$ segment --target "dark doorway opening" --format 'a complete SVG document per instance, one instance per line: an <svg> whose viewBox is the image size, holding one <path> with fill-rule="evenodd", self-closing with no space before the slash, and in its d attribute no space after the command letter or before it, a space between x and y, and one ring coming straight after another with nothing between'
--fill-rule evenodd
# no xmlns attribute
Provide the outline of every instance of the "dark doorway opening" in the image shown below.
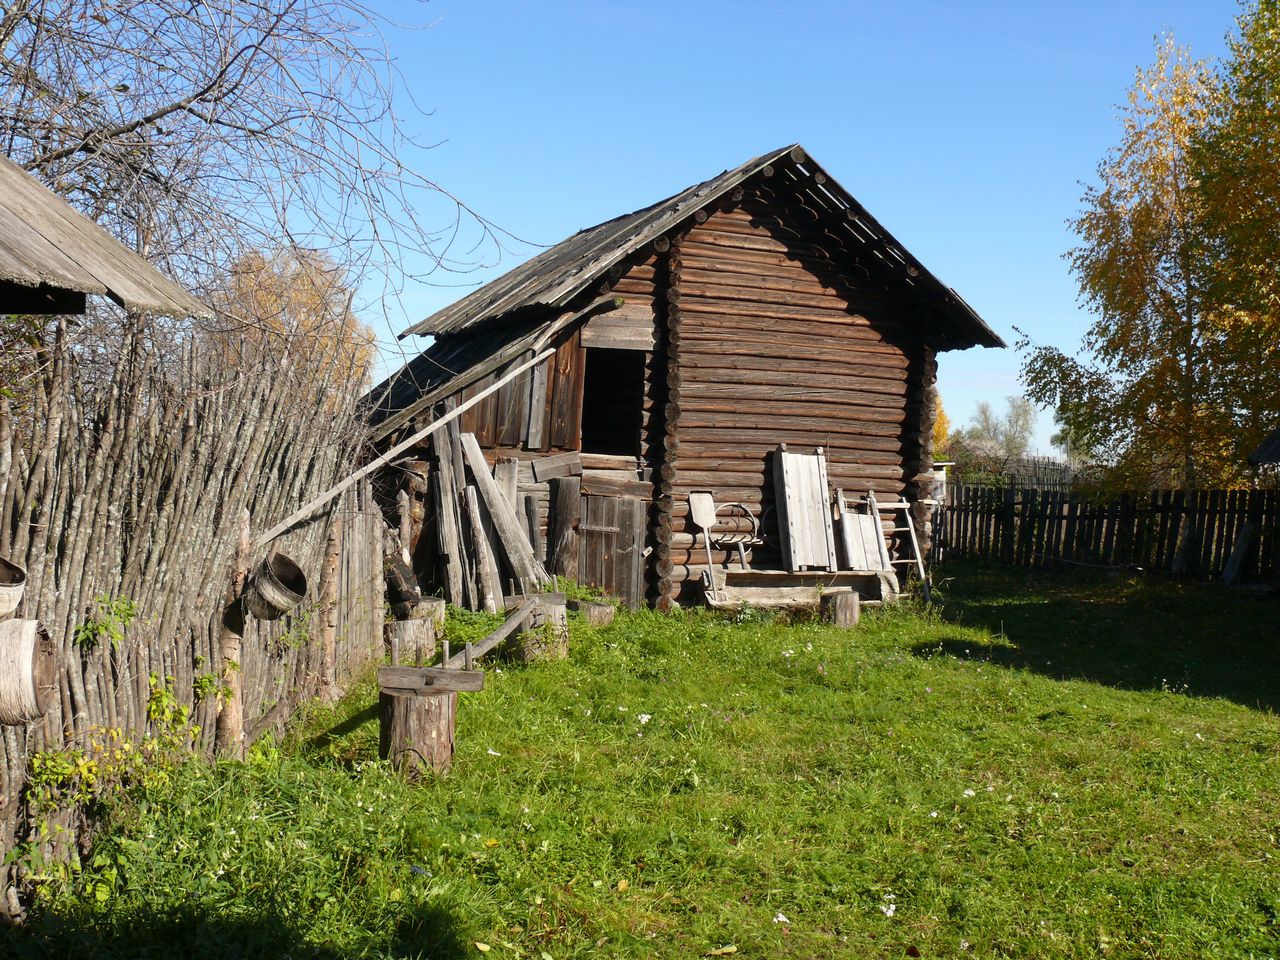
<svg viewBox="0 0 1280 960"><path fill-rule="evenodd" d="M597 348L587 348L583 396L581 448L583 452L615 455L638 456L640 451L646 355L644 351Z"/></svg>

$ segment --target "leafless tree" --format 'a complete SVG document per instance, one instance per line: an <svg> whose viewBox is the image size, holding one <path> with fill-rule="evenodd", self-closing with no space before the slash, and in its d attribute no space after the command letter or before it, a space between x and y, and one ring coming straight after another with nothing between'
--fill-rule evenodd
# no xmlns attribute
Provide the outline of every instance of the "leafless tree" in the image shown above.
<svg viewBox="0 0 1280 960"><path fill-rule="evenodd" d="M248 251L290 246L321 251L356 285L382 279L384 293L394 293L405 276L406 261L427 258L428 269L465 270L499 254L503 234L401 158L419 156L424 146L408 133L398 107L418 111L392 62L385 40L387 20L355 0L11 0L0 20L0 148L115 234L198 290Z"/></svg>

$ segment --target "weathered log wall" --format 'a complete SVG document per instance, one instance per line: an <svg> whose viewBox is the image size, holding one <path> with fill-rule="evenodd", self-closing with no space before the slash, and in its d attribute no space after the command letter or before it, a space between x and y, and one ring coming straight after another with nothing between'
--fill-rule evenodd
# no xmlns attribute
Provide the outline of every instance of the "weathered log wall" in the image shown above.
<svg viewBox="0 0 1280 960"><path fill-rule="evenodd" d="M748 194L736 208L716 211L671 245L667 385L672 395L668 408L667 461L660 470L670 498L659 521L661 592L671 599L690 592L681 582L700 577L706 559L686 522L688 493L696 489L712 489L718 502L741 501L763 515L765 535L775 535L771 455L780 442L803 449L824 448L831 484L853 494L874 490L881 501L916 493L914 479L931 455L921 440L926 386L932 386L933 360L905 303L876 282L870 271L861 283L851 280L847 264L839 272L825 251L820 230L767 194ZM774 554L758 548L757 561L767 563Z"/></svg>

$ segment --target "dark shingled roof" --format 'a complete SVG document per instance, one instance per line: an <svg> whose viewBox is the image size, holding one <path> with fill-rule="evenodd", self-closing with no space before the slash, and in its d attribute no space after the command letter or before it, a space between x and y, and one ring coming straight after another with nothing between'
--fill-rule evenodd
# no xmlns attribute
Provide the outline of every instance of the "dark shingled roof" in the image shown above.
<svg viewBox="0 0 1280 960"><path fill-rule="evenodd" d="M1280 464L1280 428L1278 428L1269 435L1249 457L1249 462L1254 465Z"/></svg>
<svg viewBox="0 0 1280 960"><path fill-rule="evenodd" d="M76 294L105 295L124 307L152 313L176 316L208 316L210 310L144 260L4 156L0 156L0 283L19 289L64 291Z"/></svg>
<svg viewBox="0 0 1280 960"><path fill-rule="evenodd" d="M780 164L775 182L788 183L803 196L805 203L826 211L857 241L882 261L907 285L920 285L937 304L953 344L958 347L979 345L1001 347L1006 345L955 291L945 286L908 253L852 196L812 161L798 144L762 155L658 203L579 232L401 333L402 337L415 334L453 335L485 322L531 307L564 307L597 281L616 263L677 226L748 179Z"/></svg>

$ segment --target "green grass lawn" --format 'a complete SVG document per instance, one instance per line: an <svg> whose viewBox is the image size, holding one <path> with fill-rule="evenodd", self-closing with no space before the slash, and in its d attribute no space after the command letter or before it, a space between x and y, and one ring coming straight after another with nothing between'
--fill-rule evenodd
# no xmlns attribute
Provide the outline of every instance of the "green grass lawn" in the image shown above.
<svg viewBox="0 0 1280 960"><path fill-rule="evenodd" d="M260 746L246 764L188 765L169 784L117 806L73 887L50 892L26 931L0 936L0 949L20 956L569 957L1271 957L1280 954L1279 602L1211 587L1035 575L982 566L944 570L944 612L903 607L867 616L854 633L754 616L627 614L602 631L575 623L570 661L490 671L484 693L462 696L453 773L423 786L404 783L377 761L376 687L359 684L337 708L314 710L284 744ZM473 616L453 624L454 637L485 632L487 621Z"/></svg>

